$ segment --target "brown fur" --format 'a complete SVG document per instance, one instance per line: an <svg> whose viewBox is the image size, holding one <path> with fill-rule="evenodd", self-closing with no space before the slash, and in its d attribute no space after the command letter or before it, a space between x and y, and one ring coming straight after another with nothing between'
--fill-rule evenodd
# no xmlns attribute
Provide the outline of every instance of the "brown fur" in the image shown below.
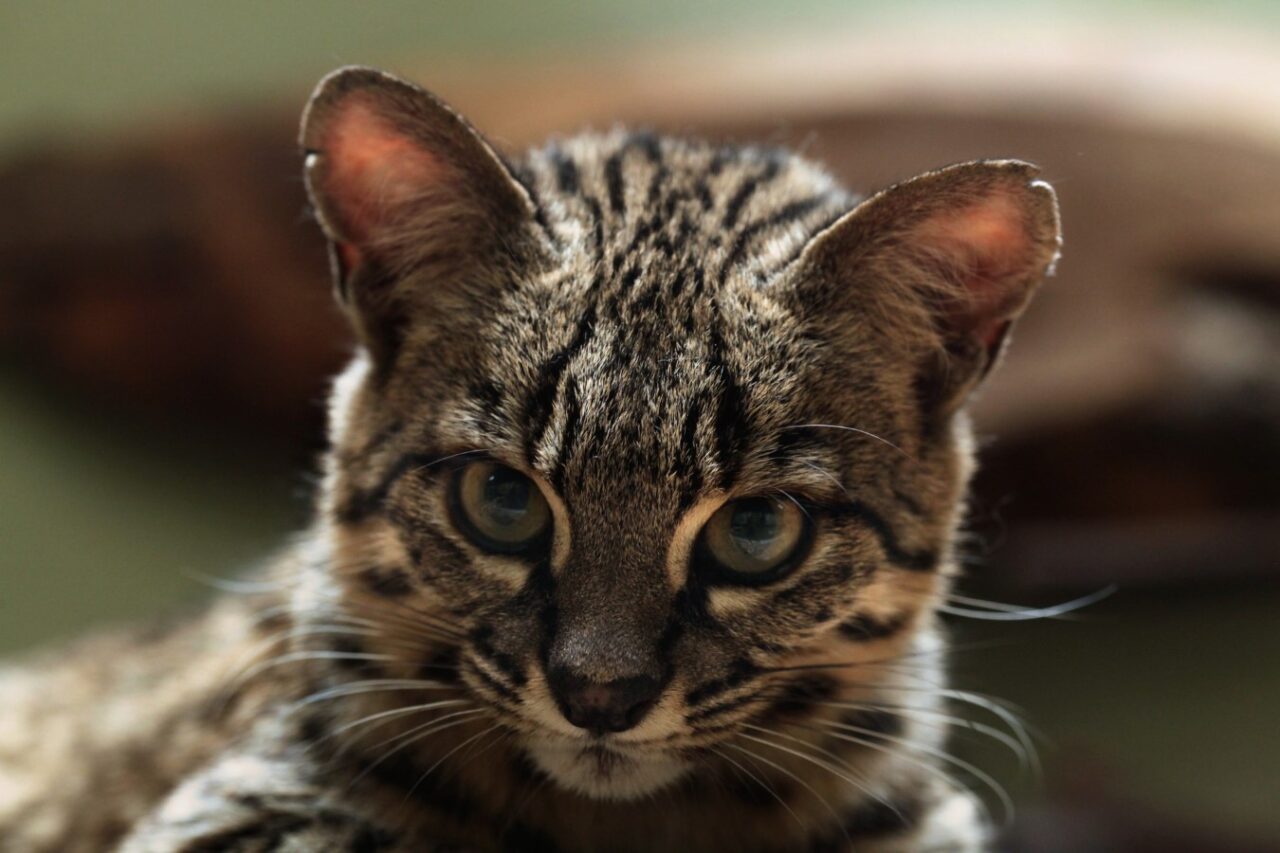
<svg viewBox="0 0 1280 853"><path fill-rule="evenodd" d="M253 654L240 680L203 659L245 647L255 630L247 615L219 625L204 654L187 649L199 677L150 720L194 730L200 748L179 749L165 772L151 770L161 746L146 733L129 735L147 760L131 806L102 802L118 833L187 772L193 774L134 830L126 850L169 850L221 841L402 849L447 842L487 850L735 850L975 848L986 834L974 801L952 783L942 758L945 644L934 615L954 573L953 544L972 460L963 402L997 357L1009 326L1058 252L1053 193L1021 162L974 163L930 173L859 203L817 168L786 152L709 145L618 131L556 142L509 166L454 112L414 86L365 69L347 69L323 82L303 122L309 188L332 247L338 291L365 346L334 389L330 453L315 526L273 578L288 625ZM728 500L785 494L811 517L813 544L800 565L766 585L713 582L695 557L700 526ZM536 561L486 553L456 524L448 490L453 472L483 457L524 473L549 503L556 524L549 555ZM547 676L564 667L595 683L648 678L662 689L635 726L595 740L567 720ZM70 704L80 712L49 730L29 712L30 731L93 732L100 699L130 689L100 675ZM22 814L7 818L37 849L47 837L66 838L75 796L48 807L60 835L39 836ZM37 758L49 779L71 771L67 752ZM229 688L240 700L216 713L198 709ZM96 746L90 764L120 752L115 740Z"/></svg>

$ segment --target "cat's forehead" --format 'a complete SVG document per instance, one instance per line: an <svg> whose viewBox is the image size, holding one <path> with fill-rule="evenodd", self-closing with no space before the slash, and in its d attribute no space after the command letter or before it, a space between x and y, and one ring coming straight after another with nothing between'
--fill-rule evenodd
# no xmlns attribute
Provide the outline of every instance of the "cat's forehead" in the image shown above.
<svg viewBox="0 0 1280 853"><path fill-rule="evenodd" d="M530 153L522 165L522 173L547 212L551 232L559 239L562 262L589 269L597 285L634 293L641 308L664 303L680 307L741 278L764 279L783 268L815 232L849 208L854 200L823 170L789 151L747 146L721 146L646 133L617 131L603 135L589 134L558 141Z"/></svg>
<svg viewBox="0 0 1280 853"><path fill-rule="evenodd" d="M748 436L759 440L801 416L793 404L815 359L806 328L775 291L773 281L819 229L852 204L826 174L795 156L763 149L719 147L640 134L616 133L601 137L579 137L532 152L522 171L559 242L554 262L512 291L486 331L494 380L509 390L526 458L532 466L566 479L566 487L630 471L727 480Z"/></svg>

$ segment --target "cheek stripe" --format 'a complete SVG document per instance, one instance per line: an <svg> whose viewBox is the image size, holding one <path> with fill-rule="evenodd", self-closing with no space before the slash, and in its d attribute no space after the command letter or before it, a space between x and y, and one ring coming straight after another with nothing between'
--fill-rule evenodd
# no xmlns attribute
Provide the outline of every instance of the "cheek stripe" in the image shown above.
<svg viewBox="0 0 1280 853"><path fill-rule="evenodd" d="M855 615L841 622L837 629L845 639L855 642L868 642L890 637L898 633L906 627L908 620L906 615L898 615L882 619L868 615Z"/></svg>
<svg viewBox="0 0 1280 853"><path fill-rule="evenodd" d="M493 634L492 628L488 626L483 626L472 632L471 639L473 649L476 654L500 671L516 689L524 687L527 682L524 668L514 658L494 648L491 642Z"/></svg>

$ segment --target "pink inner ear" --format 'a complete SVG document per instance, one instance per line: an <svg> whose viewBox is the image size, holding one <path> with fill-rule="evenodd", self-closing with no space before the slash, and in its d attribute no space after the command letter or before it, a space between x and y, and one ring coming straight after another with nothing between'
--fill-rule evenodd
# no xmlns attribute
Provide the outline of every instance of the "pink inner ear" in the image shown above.
<svg viewBox="0 0 1280 853"><path fill-rule="evenodd" d="M931 216L917 227L917 240L948 261L966 295L951 317L952 323L978 336L985 346L991 346L999 339L1011 311L1022 302L1027 284L1027 265L1031 260L1032 238L1028 232L1023 211L1015 198L1008 191L996 191L978 201Z"/></svg>
<svg viewBox="0 0 1280 853"><path fill-rule="evenodd" d="M367 99L353 94L341 105L324 138L322 148L327 167L325 193L339 210L344 230L355 243L363 243L375 233L378 227L399 204L420 195L429 187L445 179L446 166L442 161L380 115Z"/></svg>

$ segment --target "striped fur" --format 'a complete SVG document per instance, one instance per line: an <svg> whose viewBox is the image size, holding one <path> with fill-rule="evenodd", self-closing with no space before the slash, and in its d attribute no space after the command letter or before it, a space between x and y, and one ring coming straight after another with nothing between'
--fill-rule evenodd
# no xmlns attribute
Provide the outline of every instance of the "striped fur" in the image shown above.
<svg viewBox="0 0 1280 853"><path fill-rule="evenodd" d="M946 760L945 643L934 613L955 572L954 541L971 460L963 401L998 353L1006 329L1057 252L1053 196L1024 163L982 163L931 174L862 202L817 167L783 150L729 147L623 131L561 139L508 164L454 113L425 92L381 74L354 68L322 83L303 126L310 187L334 254L339 293L365 345L334 388L330 453L315 525L273 575L276 633L239 625L208 648L249 648L233 696L258 695L236 733L209 725L203 747L174 759L191 772L129 835L124 850L840 850L977 849L987 833L976 799L956 785ZM803 564L771 584L735 587L706 581L690 557L701 524L730 498L785 493L811 518L815 537ZM532 563L482 552L451 521L446 484L454 470L484 457L526 473L546 495L556 520L550 556ZM654 678L662 687L656 703L632 729L595 739L568 722L553 698L546 672L555 659L597 679ZM225 674L190 692L189 710L228 693ZM22 816L0 815L24 832Z"/></svg>

